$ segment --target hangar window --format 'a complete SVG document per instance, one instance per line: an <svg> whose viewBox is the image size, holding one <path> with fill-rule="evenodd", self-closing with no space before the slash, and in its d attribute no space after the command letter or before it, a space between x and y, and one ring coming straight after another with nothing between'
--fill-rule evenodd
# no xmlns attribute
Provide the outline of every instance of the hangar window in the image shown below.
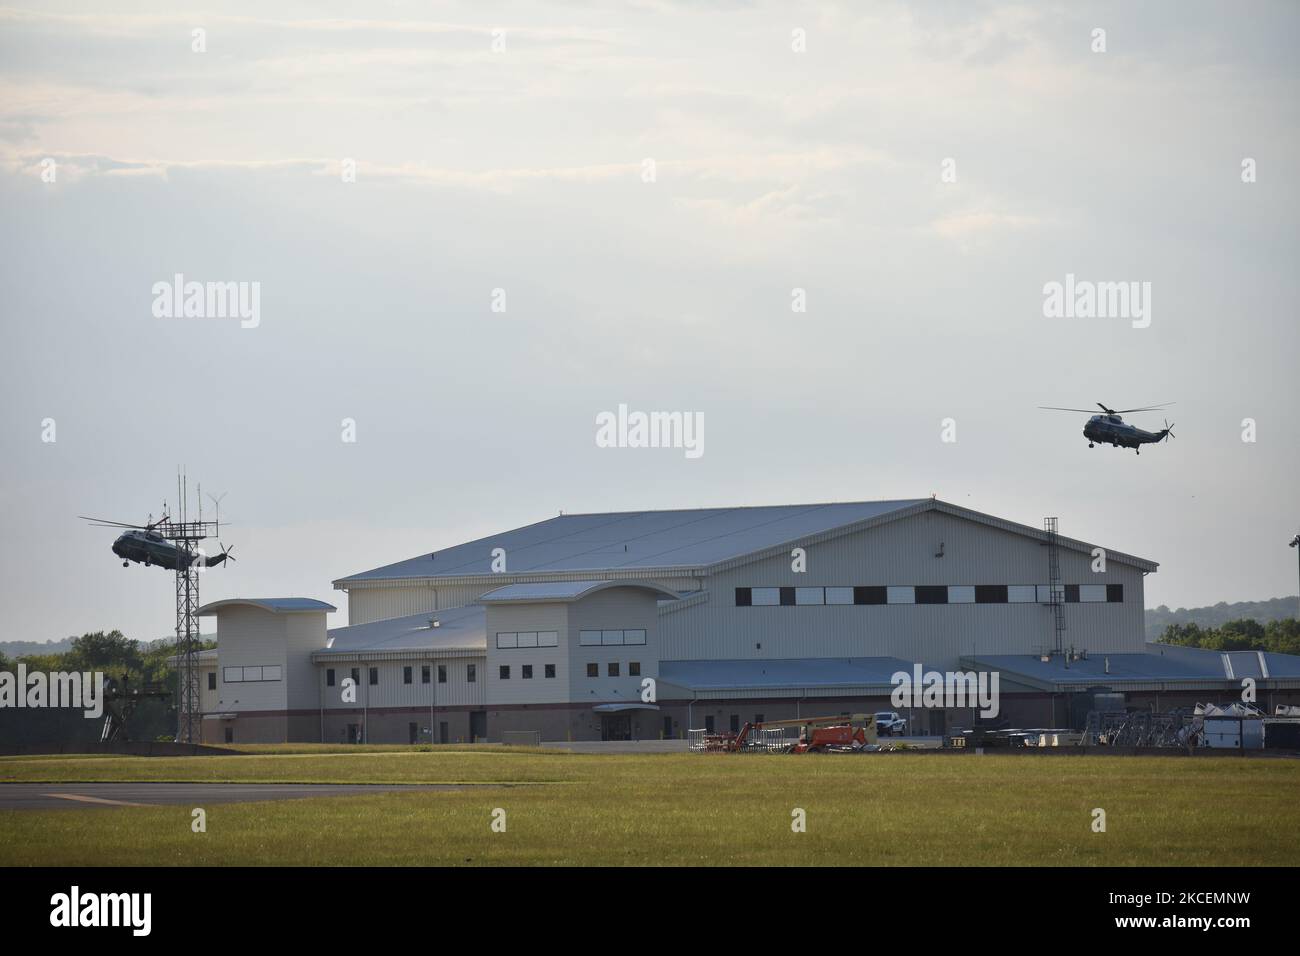
<svg viewBox="0 0 1300 956"><path fill-rule="evenodd" d="M580 633L580 646L599 646L601 643L601 632L597 630L582 630Z"/></svg>
<svg viewBox="0 0 1300 956"><path fill-rule="evenodd" d="M820 587L798 587L794 589L795 604L800 605L821 605L825 603L825 598L824 589Z"/></svg>
<svg viewBox="0 0 1300 956"><path fill-rule="evenodd" d="M625 645L644 645L646 642L646 630L636 629L634 630L626 630L623 632Z"/></svg>
<svg viewBox="0 0 1300 956"><path fill-rule="evenodd" d="M1108 597L1106 585L1082 585L1078 588L1080 601L1087 603L1103 603L1107 601Z"/></svg>
<svg viewBox="0 0 1300 956"><path fill-rule="evenodd" d="M1112 603L1123 603L1124 599L1123 594L1123 584L1107 584L1106 588L1107 602Z"/></svg>
<svg viewBox="0 0 1300 956"><path fill-rule="evenodd" d="M948 604L948 588L944 586L915 586L914 591L914 598L916 604Z"/></svg>
<svg viewBox="0 0 1300 956"><path fill-rule="evenodd" d="M497 649L507 648L518 648L518 634L515 632L498 632L496 636Z"/></svg>
<svg viewBox="0 0 1300 956"><path fill-rule="evenodd" d="M537 636L539 647L558 647L558 632L551 631L549 632L538 632Z"/></svg>
<svg viewBox="0 0 1300 956"><path fill-rule="evenodd" d="M520 632L518 635L518 646L522 648L529 647L527 648L536 647L538 643L536 632Z"/></svg>
<svg viewBox="0 0 1300 956"><path fill-rule="evenodd" d="M1004 585L982 585L975 587L975 602L980 604L997 603L1008 603L1008 587Z"/></svg>
<svg viewBox="0 0 1300 956"><path fill-rule="evenodd" d="M410 666L403 666L403 685L410 685L413 681L413 668Z"/></svg>
<svg viewBox="0 0 1300 956"><path fill-rule="evenodd" d="M1008 586L1008 599L1009 603L1035 603L1037 600L1036 590L1035 586L1029 585L1022 585L1020 586Z"/></svg>
<svg viewBox="0 0 1300 956"><path fill-rule="evenodd" d="M360 681L360 669L355 667L350 669L350 676L354 686L359 685Z"/></svg>
<svg viewBox="0 0 1300 956"><path fill-rule="evenodd" d="M521 679L533 679L533 665L526 665L521 665Z"/></svg>
<svg viewBox="0 0 1300 956"><path fill-rule="evenodd" d="M544 664L544 678L555 678L556 674L556 668L555 664Z"/></svg>
<svg viewBox="0 0 1300 956"><path fill-rule="evenodd" d="M853 597L855 605L884 605L888 602L887 588L877 586L853 587Z"/></svg>
<svg viewBox="0 0 1300 956"><path fill-rule="evenodd" d="M956 604L975 603L975 588L972 586L949 586L947 596L949 604Z"/></svg>
<svg viewBox="0 0 1300 956"><path fill-rule="evenodd" d="M336 676L334 668L329 668L326 672L326 685L332 687L336 685Z"/></svg>
<svg viewBox="0 0 1300 956"><path fill-rule="evenodd" d="M207 682L208 686L208 690L215 690L217 685L216 676L216 671L208 672Z"/></svg>
<svg viewBox="0 0 1300 956"><path fill-rule="evenodd" d="M887 604L910 604L915 603L915 589L910 586L889 586L887 589Z"/></svg>
<svg viewBox="0 0 1300 956"><path fill-rule="evenodd" d="M775 606L780 604L780 589L773 587L757 587L751 589L752 600L753 606Z"/></svg>
<svg viewBox="0 0 1300 956"><path fill-rule="evenodd" d="M1080 586L1068 584L1064 586L1066 603L1079 603L1080 599Z"/></svg>
<svg viewBox="0 0 1300 956"><path fill-rule="evenodd" d="M379 669L376 667L370 667L368 679L371 686L377 686L379 682Z"/></svg>
<svg viewBox="0 0 1300 956"><path fill-rule="evenodd" d="M447 684L447 665L438 665L438 684Z"/></svg>
<svg viewBox="0 0 1300 956"><path fill-rule="evenodd" d="M795 588L791 587L781 587L779 590L779 600L781 606L794 606L796 602L795 599Z"/></svg>
<svg viewBox="0 0 1300 956"><path fill-rule="evenodd" d="M476 682L476 664L467 664L467 682L471 683Z"/></svg>
<svg viewBox="0 0 1300 956"><path fill-rule="evenodd" d="M599 667L598 663L588 663L586 666L586 674L588 678L594 678L599 677Z"/></svg>
<svg viewBox="0 0 1300 956"><path fill-rule="evenodd" d="M617 662L609 662L607 665L607 675L610 677L616 677L620 676L620 664Z"/></svg>
<svg viewBox="0 0 1300 956"><path fill-rule="evenodd" d="M623 644L623 630L601 630L601 644L607 646L619 646Z"/></svg>
<svg viewBox="0 0 1300 956"><path fill-rule="evenodd" d="M735 590L735 605L739 607L744 606L752 606L752 600L751 589L746 587L737 587Z"/></svg>
<svg viewBox="0 0 1300 956"><path fill-rule="evenodd" d="M422 665L421 674L421 680L422 684L430 684L431 670L430 665L426 665Z"/></svg>
<svg viewBox="0 0 1300 956"><path fill-rule="evenodd" d="M629 676L640 676L640 662L633 661L629 663L629 671L628 669Z"/></svg>
<svg viewBox="0 0 1300 956"><path fill-rule="evenodd" d="M281 680L281 667L277 665L262 666L228 667L223 668L222 680L226 683L277 681Z"/></svg>
<svg viewBox="0 0 1300 956"><path fill-rule="evenodd" d="M499 668L499 679L504 680L510 679L510 665L501 665Z"/></svg>
<svg viewBox="0 0 1300 956"><path fill-rule="evenodd" d="M828 605L852 605L854 603L854 588L850 587L827 587L825 590L825 603Z"/></svg>

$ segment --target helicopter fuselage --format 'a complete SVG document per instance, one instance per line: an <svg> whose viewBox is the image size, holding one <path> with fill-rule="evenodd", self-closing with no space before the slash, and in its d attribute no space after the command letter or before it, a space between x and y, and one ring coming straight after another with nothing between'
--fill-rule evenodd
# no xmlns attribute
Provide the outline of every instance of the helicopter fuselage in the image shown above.
<svg viewBox="0 0 1300 956"><path fill-rule="evenodd" d="M1165 432L1150 432L1127 423L1118 415L1099 414L1092 417L1084 427L1083 433L1090 443L1110 444L1116 447L1131 448L1135 449L1144 444L1160 442L1165 436Z"/></svg>
<svg viewBox="0 0 1300 956"><path fill-rule="evenodd" d="M112 551L126 563L132 562L174 570L179 566L188 567L196 562L202 562L204 567L212 567L225 561L225 553L208 558L201 551L195 552L186 551L156 532L132 530L119 535L112 546Z"/></svg>

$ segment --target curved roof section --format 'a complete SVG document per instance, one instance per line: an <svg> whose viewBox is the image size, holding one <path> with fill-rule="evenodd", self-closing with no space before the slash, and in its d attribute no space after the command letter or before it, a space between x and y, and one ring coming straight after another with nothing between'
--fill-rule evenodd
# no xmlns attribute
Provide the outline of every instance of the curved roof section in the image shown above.
<svg viewBox="0 0 1300 956"><path fill-rule="evenodd" d="M505 549L509 574L649 569L689 569L701 568L922 504L926 499L886 501L566 515L335 580L336 587L354 582L490 575L493 549Z"/></svg>
<svg viewBox="0 0 1300 956"><path fill-rule="evenodd" d="M680 596L669 589L652 583L623 580L588 580L577 581L518 583L507 585L484 594L478 600L484 603L526 603L571 602L579 600L599 591L615 587L629 587L652 591L660 596L676 599Z"/></svg>
<svg viewBox="0 0 1300 956"><path fill-rule="evenodd" d="M486 609L479 604L463 607L425 612L405 617L331 629L327 632L328 642L325 648L314 652L313 656L413 650L456 650L469 649L486 652ZM439 626L430 625L435 619Z"/></svg>
<svg viewBox="0 0 1300 956"><path fill-rule="evenodd" d="M233 598L209 603L198 608L197 615L211 615L224 608L236 606L251 606L275 613L316 612L332 612L338 610L333 605L315 599L301 598L265 598L261 599Z"/></svg>

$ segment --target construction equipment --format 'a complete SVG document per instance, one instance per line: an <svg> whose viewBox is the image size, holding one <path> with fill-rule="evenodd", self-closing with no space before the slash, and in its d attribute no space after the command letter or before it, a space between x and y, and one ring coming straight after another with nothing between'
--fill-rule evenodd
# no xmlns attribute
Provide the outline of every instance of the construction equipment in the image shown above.
<svg viewBox="0 0 1300 956"><path fill-rule="evenodd" d="M690 749L695 752L762 753L847 753L862 752L877 745L876 721L873 713L829 717L803 718L776 721L746 722L737 733L714 733L692 730ZM798 736L786 736L792 729Z"/></svg>

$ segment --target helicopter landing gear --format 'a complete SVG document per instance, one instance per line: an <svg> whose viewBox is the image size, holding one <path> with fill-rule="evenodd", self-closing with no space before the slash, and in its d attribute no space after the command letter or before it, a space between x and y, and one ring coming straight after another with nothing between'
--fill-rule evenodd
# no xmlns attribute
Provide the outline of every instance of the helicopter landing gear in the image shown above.
<svg viewBox="0 0 1300 956"><path fill-rule="evenodd" d="M1094 447L1094 443L1093 442L1089 442L1088 448L1092 448Z"/></svg>
<svg viewBox="0 0 1300 956"><path fill-rule="evenodd" d="M124 559L122 566L125 568L129 567L129 561L125 560Z"/></svg>
<svg viewBox="0 0 1300 956"><path fill-rule="evenodd" d="M1135 454L1141 455L1140 454L1140 449L1136 448L1135 449Z"/></svg>

